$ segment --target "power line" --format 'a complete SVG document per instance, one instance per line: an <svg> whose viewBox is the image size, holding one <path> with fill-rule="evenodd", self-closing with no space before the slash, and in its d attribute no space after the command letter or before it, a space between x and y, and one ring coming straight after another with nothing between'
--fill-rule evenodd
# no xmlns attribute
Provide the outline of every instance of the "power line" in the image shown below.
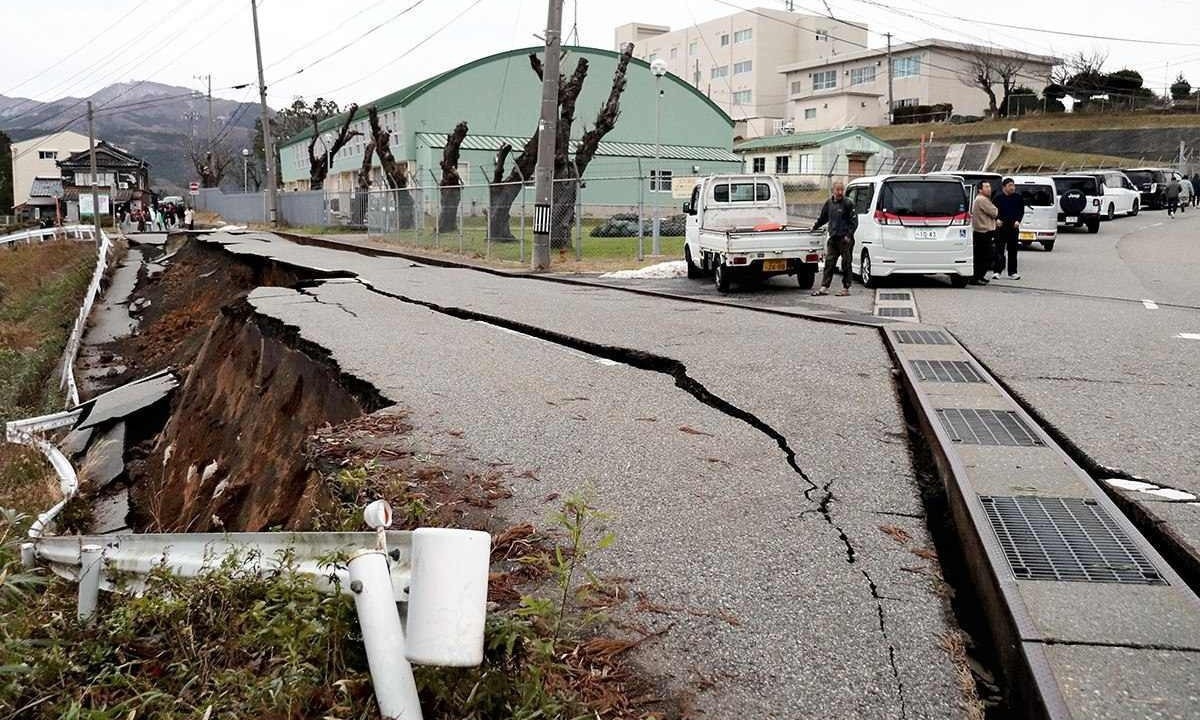
<svg viewBox="0 0 1200 720"><path fill-rule="evenodd" d="M280 64L284 61L294 56L301 51L310 47L316 42L327 38L358 17L380 5L388 0L377 0L375 2L363 9L347 18L330 30L323 30L319 35L315 36L303 44L299 45L282 57L267 65L263 69L270 69Z"/></svg>

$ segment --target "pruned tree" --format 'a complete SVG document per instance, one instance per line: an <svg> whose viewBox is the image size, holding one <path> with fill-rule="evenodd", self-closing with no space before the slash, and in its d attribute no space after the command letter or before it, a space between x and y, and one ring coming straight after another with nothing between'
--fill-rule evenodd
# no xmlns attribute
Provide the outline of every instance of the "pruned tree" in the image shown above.
<svg viewBox="0 0 1200 720"><path fill-rule="evenodd" d="M351 138L361 135L359 131L349 129L354 120L358 106L352 103L347 110L337 135L331 145L323 148L322 152L319 157L314 150L319 137L319 121L316 115L312 115L312 135L308 147L308 154L310 162L310 190L321 190L337 153L348 143Z"/></svg>
<svg viewBox="0 0 1200 720"><path fill-rule="evenodd" d="M1013 91L1018 85L1021 74L1025 67L1025 61L1018 57L990 48L983 48L968 55L965 69L959 73L959 80L968 86L977 87L988 96L988 111L993 118L1007 115L1009 111L1009 99ZM1001 87L1001 96L997 98L996 85Z"/></svg>
<svg viewBox="0 0 1200 720"><path fill-rule="evenodd" d="M379 158L384 178L389 189L393 190L397 208L397 229L409 229L413 227L415 219L413 198L408 190L408 164L404 161L396 161L390 149L390 132L379 124L377 107L371 106L368 110L368 117L376 154Z"/></svg>
<svg viewBox="0 0 1200 720"><path fill-rule="evenodd" d="M1171 84L1169 91L1172 100L1177 101L1187 100L1190 97L1192 88L1190 83L1186 79L1182 72L1177 75L1175 82Z"/></svg>
<svg viewBox="0 0 1200 720"><path fill-rule="evenodd" d="M634 49L632 44L625 44L619 57L607 100L598 113L593 128L585 133L572 158L570 143L571 131L575 123L576 105L590 67L586 58L579 58L570 77L559 76L559 115L556 126L554 176L556 180L553 195L551 241L553 247L561 248L569 244L570 230L575 221L575 202L580 180L594 156L603 137L614 128L620 113L619 99L626 86L627 69ZM492 239L514 239L510 227L511 206L526 181L531 180L537 163L539 131L535 130L514 161L512 170L506 174L505 167L514 147L507 144L501 146L497 154L490 191L489 229ZM543 75L542 60L534 53L529 56L531 67L540 80Z"/></svg>
<svg viewBox="0 0 1200 720"><path fill-rule="evenodd" d="M234 153L226 144L218 144L213 146L211 150L203 151L195 147L190 150L188 156L200 181L201 187L210 188L219 187L226 174L227 170L234 160Z"/></svg>
<svg viewBox="0 0 1200 720"><path fill-rule="evenodd" d="M357 226L365 225L366 221L371 183L372 159L375 149L375 140L369 140L365 146L361 165L356 178L358 191L354 208L353 224Z"/></svg>
<svg viewBox="0 0 1200 720"><path fill-rule="evenodd" d="M1078 110L1084 110L1095 96L1106 94L1109 90L1106 76L1103 67L1107 60L1107 54L1099 51L1088 53L1081 51L1067 58L1051 73L1054 84L1061 85L1068 95L1074 99Z"/></svg>
<svg viewBox="0 0 1200 720"><path fill-rule="evenodd" d="M459 171L460 148L468 132L468 125L466 121L460 121L448 135L440 165L442 172L440 184L441 204L438 228L440 232L454 231L458 230L458 215L463 183Z"/></svg>

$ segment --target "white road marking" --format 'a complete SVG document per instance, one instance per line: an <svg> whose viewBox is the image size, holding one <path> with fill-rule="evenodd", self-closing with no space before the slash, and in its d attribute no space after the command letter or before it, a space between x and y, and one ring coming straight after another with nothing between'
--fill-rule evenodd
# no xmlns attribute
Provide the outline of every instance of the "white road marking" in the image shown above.
<svg viewBox="0 0 1200 720"><path fill-rule="evenodd" d="M1144 306L1147 310L1156 310L1160 308L1154 301L1147 299L1143 299L1142 302Z"/></svg>
<svg viewBox="0 0 1200 720"><path fill-rule="evenodd" d="M622 363L606 358L596 356L541 338L536 337L519 331L494 324L486 321L476 320L477 323L520 338L544 344L581 359L587 360L606 367L613 367L621 365Z"/></svg>
<svg viewBox="0 0 1200 720"><path fill-rule="evenodd" d="M1200 340L1200 333L1180 333L1175 336L1176 338L1192 340Z"/></svg>
<svg viewBox="0 0 1200 720"><path fill-rule="evenodd" d="M1107 478L1103 481L1112 486L1125 490L1139 492L1172 501L1195 501L1196 497L1194 494L1171 488L1161 487L1152 483L1136 480L1129 480L1118 478Z"/></svg>
<svg viewBox="0 0 1200 720"><path fill-rule="evenodd" d="M1196 496L1190 493L1169 488L1161 488L1161 489L1145 491L1146 493L1169 500L1180 501L1192 501L1196 500Z"/></svg>

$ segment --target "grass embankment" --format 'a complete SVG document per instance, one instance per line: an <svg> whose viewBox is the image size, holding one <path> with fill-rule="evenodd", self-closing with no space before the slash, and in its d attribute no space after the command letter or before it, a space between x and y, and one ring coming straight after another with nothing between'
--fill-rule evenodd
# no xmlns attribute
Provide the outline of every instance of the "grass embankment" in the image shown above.
<svg viewBox="0 0 1200 720"><path fill-rule="evenodd" d="M93 244L64 241L12 249L0 248L0 422L60 410L61 395L53 377L95 265L96 251ZM57 499L49 467L39 453L30 449L0 442L0 507L12 507L29 514L44 511Z"/></svg>
<svg viewBox="0 0 1200 720"><path fill-rule="evenodd" d="M1098 154L1072 153L1012 144L1008 144L1003 146L990 170L1002 173L1042 173L1077 170L1083 168L1135 167L1139 164L1137 159Z"/></svg>
<svg viewBox="0 0 1200 720"><path fill-rule="evenodd" d="M893 144L919 141L920 137L934 133L934 142L953 138L992 137L1005 135L1010 128L1037 132L1121 129L1139 129L1200 126L1200 114L1101 113L1089 114L1053 113L1010 119L993 120L962 124L930 123L883 126L867 128L874 135Z"/></svg>

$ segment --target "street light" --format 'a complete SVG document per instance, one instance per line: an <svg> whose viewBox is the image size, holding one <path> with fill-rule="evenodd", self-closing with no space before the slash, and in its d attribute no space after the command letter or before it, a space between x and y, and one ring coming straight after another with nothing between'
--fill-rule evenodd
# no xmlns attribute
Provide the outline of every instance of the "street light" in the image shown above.
<svg viewBox="0 0 1200 720"><path fill-rule="evenodd" d="M244 172L244 193L248 193L248 158L251 152L244 147L241 152L243 158Z"/></svg>
<svg viewBox="0 0 1200 720"><path fill-rule="evenodd" d="M661 191L662 187L661 150L661 111L663 92L661 84L663 76L667 73L667 63L659 57L650 63L650 69L656 80L656 119L655 168L652 172L653 181L651 185L651 191ZM662 256L660 232L660 211L658 198L654 198L652 229L652 256Z"/></svg>

